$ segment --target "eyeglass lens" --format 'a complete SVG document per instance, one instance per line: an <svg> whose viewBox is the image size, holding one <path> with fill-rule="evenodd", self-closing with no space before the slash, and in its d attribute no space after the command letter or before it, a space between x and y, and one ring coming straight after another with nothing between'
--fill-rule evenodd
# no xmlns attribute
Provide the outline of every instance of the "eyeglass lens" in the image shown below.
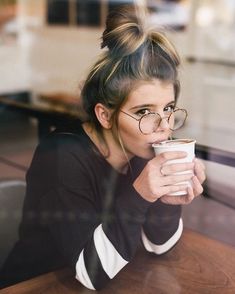
<svg viewBox="0 0 235 294"><path fill-rule="evenodd" d="M156 113L149 113L151 114L144 115L141 119L139 123L139 127L142 133L145 134L149 134L153 132L158 128L160 124L162 119L160 115ZM180 110L176 110L170 114L170 115L167 119L169 126L170 129L174 131L182 127L184 124L187 115L186 111L179 109Z"/></svg>

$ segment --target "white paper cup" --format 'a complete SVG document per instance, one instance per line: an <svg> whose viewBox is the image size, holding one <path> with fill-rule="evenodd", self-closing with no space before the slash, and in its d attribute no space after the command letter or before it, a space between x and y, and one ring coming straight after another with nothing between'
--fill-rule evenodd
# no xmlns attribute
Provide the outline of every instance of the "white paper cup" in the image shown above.
<svg viewBox="0 0 235 294"><path fill-rule="evenodd" d="M165 164L181 163L188 162L192 162L195 156L195 146L196 140L192 139L176 139L174 140L169 140L158 143L153 144L152 146L156 155L160 154L164 152L173 151L182 151L187 152L187 157L181 159L171 160L167 161ZM168 194L174 196L178 196L187 194L186 190L182 191L179 191L174 193ZM181 182L176 184L176 185L180 185L185 184L189 186L193 185L192 184L190 180L186 182ZM185 172L179 172L175 174L182 174L191 173L191 171L187 171Z"/></svg>

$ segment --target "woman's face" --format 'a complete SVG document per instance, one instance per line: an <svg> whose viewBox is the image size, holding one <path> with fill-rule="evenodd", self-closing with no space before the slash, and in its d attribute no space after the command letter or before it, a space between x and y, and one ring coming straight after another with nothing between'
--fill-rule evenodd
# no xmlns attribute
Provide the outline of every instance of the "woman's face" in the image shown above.
<svg viewBox="0 0 235 294"><path fill-rule="evenodd" d="M130 159L134 156L136 156L147 159L153 158L154 154L151 144L168 139L171 134L167 120L163 119L156 130L150 134L146 135L139 130L139 121L138 121L126 114L127 113L138 119L145 114L152 112L157 112L162 118L167 116L165 114L175 108L174 87L172 83L161 81L157 79L149 82L141 82L130 94L126 102L121 108L121 110L118 116L118 126L119 134L128 157Z"/></svg>

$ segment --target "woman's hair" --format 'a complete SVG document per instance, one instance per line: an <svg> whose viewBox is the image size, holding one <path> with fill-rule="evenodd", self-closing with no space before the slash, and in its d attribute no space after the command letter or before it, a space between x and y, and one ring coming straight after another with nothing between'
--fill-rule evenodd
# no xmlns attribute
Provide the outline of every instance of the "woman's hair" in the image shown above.
<svg viewBox="0 0 235 294"><path fill-rule="evenodd" d="M181 87L177 78L178 67L180 62L179 57L174 47L162 32L153 27L147 25L148 16L143 9L133 6L122 6L110 12L106 21L106 28L103 33L101 48L107 48L103 54L92 68L84 84L81 94L83 106L87 116L88 120L96 130L98 134L102 136L102 127L97 119L94 108L97 103L101 103L113 111L111 119L117 128L117 116L122 106L137 83L141 81L150 81L157 79L173 83L175 92L175 99L176 101Z"/></svg>

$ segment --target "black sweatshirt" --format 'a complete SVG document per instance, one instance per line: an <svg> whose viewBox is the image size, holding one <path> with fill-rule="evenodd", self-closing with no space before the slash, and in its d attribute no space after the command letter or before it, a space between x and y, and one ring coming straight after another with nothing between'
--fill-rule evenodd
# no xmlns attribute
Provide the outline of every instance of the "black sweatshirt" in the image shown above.
<svg viewBox="0 0 235 294"><path fill-rule="evenodd" d="M100 289L122 269L134 256L141 238L146 250L158 254L164 253L174 246L182 234L181 206L167 205L158 200L154 203L147 202L137 193L132 184L147 162L139 158L133 158L130 163L131 167L125 175L117 172L101 155L79 124L72 126L68 126L53 132L42 141L37 148L26 177L27 187L22 222L20 228L20 238L13 249L0 273L0 287L15 283L58 268L70 265L74 270L76 278L89 289Z"/></svg>

